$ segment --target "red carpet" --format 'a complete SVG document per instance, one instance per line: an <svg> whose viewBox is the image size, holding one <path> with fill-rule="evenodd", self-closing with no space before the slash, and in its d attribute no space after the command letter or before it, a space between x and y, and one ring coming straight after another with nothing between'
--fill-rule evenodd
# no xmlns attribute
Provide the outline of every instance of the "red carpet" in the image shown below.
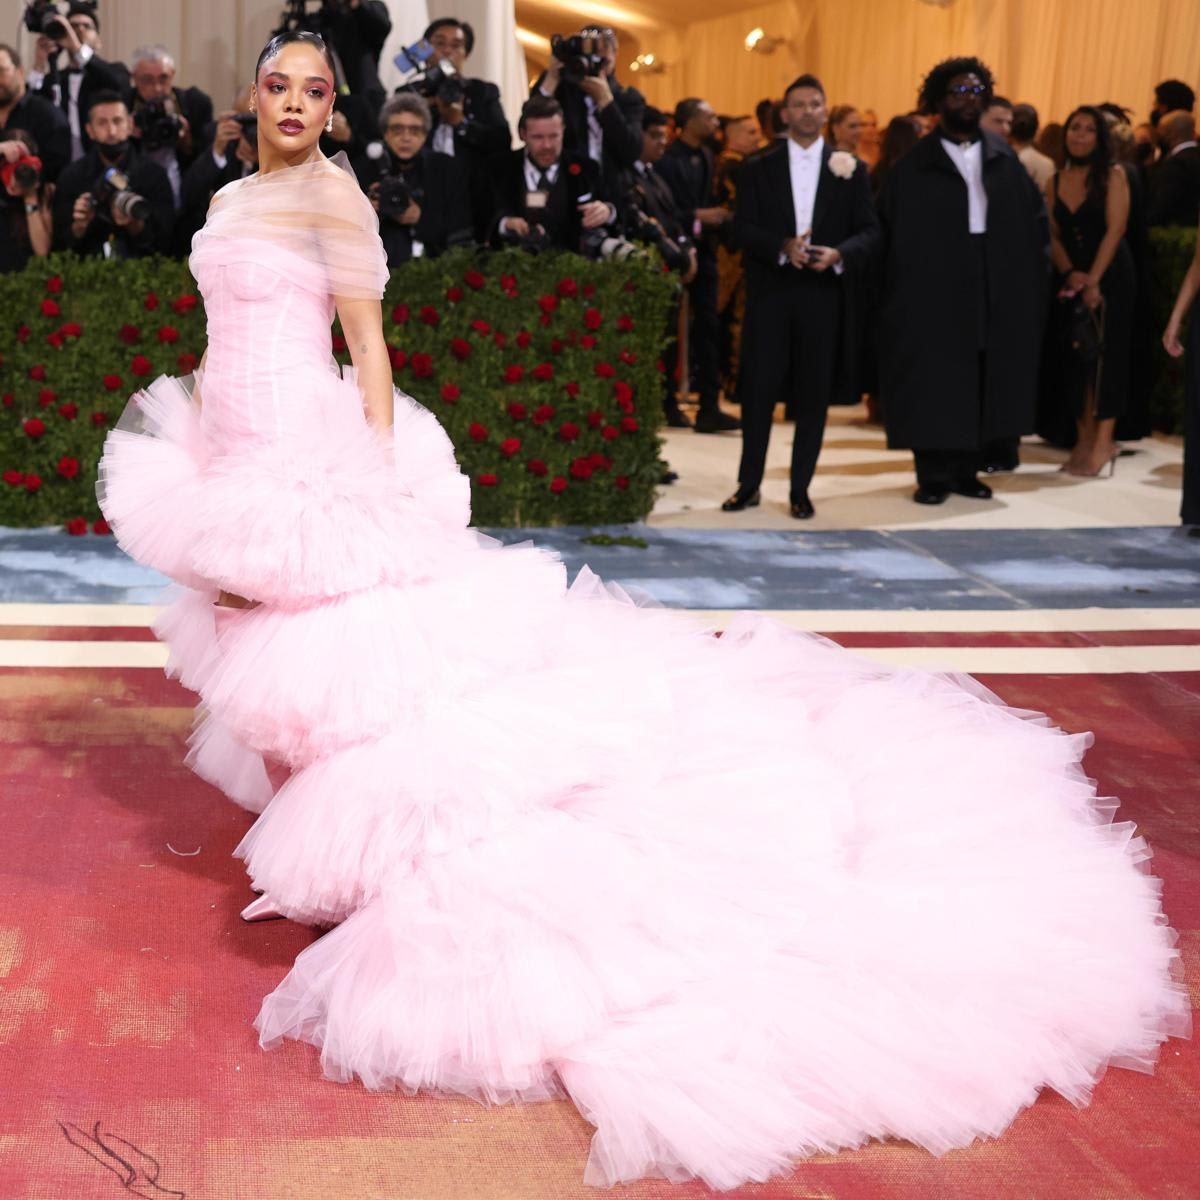
<svg viewBox="0 0 1200 1200"><path fill-rule="evenodd" d="M590 1129L568 1103L488 1110L468 1102L376 1094L320 1080L314 1051L294 1044L266 1055L257 1048L250 1023L259 1004L313 934L284 921L248 927L236 915L251 896L231 851L251 820L180 765L192 699L152 669L0 669L0 818L4 850L0 890L0 1200L115 1200L121 1196L254 1200L544 1200L603 1195L581 1185ZM1046 1095L999 1140L937 1159L902 1144L809 1161L789 1181L741 1190L744 1197L932 1200L942 1197L1132 1200L1200 1196L1200 1055L1193 1041L1169 1043L1156 1076L1110 1071L1085 1111ZM1005 675L983 680L1012 704L1043 709L1068 728L1096 730L1089 768L1151 841L1171 923L1179 930L1193 998L1200 992L1200 675ZM704 1187L648 1183L612 1193L631 1200L708 1196ZM896 644L895 635L871 635L871 645Z"/></svg>

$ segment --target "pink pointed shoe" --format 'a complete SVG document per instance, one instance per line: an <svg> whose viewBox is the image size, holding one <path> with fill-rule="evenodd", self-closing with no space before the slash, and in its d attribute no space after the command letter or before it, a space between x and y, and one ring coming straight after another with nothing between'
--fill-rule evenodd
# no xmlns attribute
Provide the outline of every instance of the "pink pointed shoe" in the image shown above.
<svg viewBox="0 0 1200 1200"><path fill-rule="evenodd" d="M264 893L244 908L240 915L243 920L250 923L284 918L286 914L276 906L273 900Z"/></svg>

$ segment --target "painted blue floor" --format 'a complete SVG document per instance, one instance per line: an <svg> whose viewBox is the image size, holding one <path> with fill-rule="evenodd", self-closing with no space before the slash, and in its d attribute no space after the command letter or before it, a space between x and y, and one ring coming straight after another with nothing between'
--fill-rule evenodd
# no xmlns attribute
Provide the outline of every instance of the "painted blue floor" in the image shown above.
<svg viewBox="0 0 1200 1200"><path fill-rule="evenodd" d="M995 609L1105 607L1189 607L1200 603L1200 542L1177 528L885 532L865 530L830 532L676 530L635 526L594 530L575 528L498 531L496 536L509 543L531 540L562 555L572 574L586 563L604 578L636 585L667 605L704 609ZM159 599L163 579L129 560L108 537L73 538L57 530L0 530L0 602L108 602L151 603ZM648 548L587 545L581 538L595 532L643 537Z"/></svg>

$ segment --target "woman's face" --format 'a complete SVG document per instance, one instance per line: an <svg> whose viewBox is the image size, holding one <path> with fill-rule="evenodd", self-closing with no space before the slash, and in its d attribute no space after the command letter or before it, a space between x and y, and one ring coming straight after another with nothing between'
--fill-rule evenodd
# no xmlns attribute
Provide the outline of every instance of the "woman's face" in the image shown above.
<svg viewBox="0 0 1200 1200"><path fill-rule="evenodd" d="M395 156L403 161L407 161L420 152L426 139L426 131L421 117L411 112L403 110L389 114L384 137L388 147Z"/></svg>
<svg viewBox="0 0 1200 1200"><path fill-rule="evenodd" d="M838 147L852 151L857 150L863 127L863 120L861 114L855 110L849 113L838 122L833 131Z"/></svg>
<svg viewBox="0 0 1200 1200"><path fill-rule="evenodd" d="M264 142L289 159L316 145L332 109L334 96L331 72L323 56L315 47L302 43L292 43L282 48L278 54L262 63L252 96L258 115L258 136L260 140L260 157Z"/></svg>
<svg viewBox="0 0 1200 1200"><path fill-rule="evenodd" d="M1088 158L1096 148L1097 140L1097 133L1094 120L1090 115L1081 113L1074 116L1068 124L1065 134L1066 148L1069 155L1074 158L1081 159Z"/></svg>

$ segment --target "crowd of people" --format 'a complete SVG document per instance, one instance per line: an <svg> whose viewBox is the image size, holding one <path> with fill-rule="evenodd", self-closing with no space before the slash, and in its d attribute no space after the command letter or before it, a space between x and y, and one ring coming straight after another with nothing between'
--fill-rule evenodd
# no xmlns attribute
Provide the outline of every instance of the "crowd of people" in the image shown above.
<svg viewBox="0 0 1200 1200"><path fill-rule="evenodd" d="M1137 126L1117 103L1082 104L1062 122L1041 126L1035 107L1001 97L985 64L974 58L949 59L928 73L914 110L881 123L874 111L829 102L819 78L805 73L751 114L720 115L701 97L683 98L666 114L617 79L618 40L613 30L591 26L560 40L521 113L516 150L496 85L468 73L475 35L467 21L443 17L426 28L413 76L389 98L378 80L378 58L392 25L382 0L347 0L323 28L339 63L335 105L320 144L328 156L343 150L377 212L390 267L469 244L564 250L617 259L651 245L681 278L679 303L669 317L662 403L665 424L707 434L743 430L738 486L722 507L735 512L757 504L776 403L795 420L790 511L802 520L815 512L808 494L830 404L867 398L886 424L890 446L913 450L919 504L941 504L952 492L984 500L993 493L980 476L1017 468L1020 436L1034 431L1069 452L1063 470L1083 478L1113 470L1120 442L1150 431L1143 382L1157 331L1149 315L1149 226L1195 226L1200 209L1200 162L1192 88L1176 80L1158 85L1150 121ZM52 249L115 257L186 253L218 188L257 170L256 119L245 87L222 112L202 90L177 83L172 52L161 44L138 47L129 66L105 60L96 4L75 0L38 35L31 64L0 43L0 270L16 270ZM933 312L947 314L934 350L924 328Z"/></svg>

